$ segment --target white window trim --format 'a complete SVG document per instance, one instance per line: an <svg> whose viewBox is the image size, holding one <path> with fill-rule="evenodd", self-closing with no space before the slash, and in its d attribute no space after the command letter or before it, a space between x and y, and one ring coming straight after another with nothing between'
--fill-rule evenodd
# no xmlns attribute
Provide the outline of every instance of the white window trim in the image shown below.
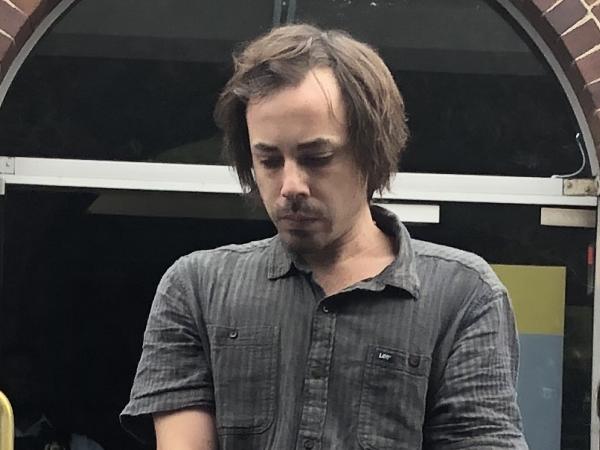
<svg viewBox="0 0 600 450"><path fill-rule="evenodd" d="M228 166L221 166L132 162L100 161L11 157L11 173L0 174L6 185L28 185L104 189L215 193L238 194L242 192L235 173ZM563 179L553 178L407 173L398 173L392 183L391 188L373 200L407 201L464 202L597 207L598 199L594 196L563 196Z"/></svg>

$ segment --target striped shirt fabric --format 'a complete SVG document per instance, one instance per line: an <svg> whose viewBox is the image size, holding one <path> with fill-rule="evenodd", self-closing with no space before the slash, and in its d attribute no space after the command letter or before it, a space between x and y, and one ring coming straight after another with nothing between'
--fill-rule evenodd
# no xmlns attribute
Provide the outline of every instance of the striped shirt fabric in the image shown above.
<svg viewBox="0 0 600 450"><path fill-rule="evenodd" d="M151 413L197 406L214 410L220 450L393 449L527 449L516 399L518 344L514 318L507 292L487 263L477 256L456 249L411 239L405 227L384 209L373 207L372 214L378 226L395 240L397 259L376 277L362 281L328 297L313 279L310 269L296 256L288 251L278 237L193 253L179 259L165 274L158 287L145 331L143 348L129 402L121 414L122 425L138 437L152 437Z"/></svg>

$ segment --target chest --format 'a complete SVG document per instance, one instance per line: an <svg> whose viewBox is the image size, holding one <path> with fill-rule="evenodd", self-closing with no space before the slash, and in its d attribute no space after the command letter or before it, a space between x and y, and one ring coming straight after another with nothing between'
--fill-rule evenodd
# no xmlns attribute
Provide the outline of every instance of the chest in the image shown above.
<svg viewBox="0 0 600 450"><path fill-rule="evenodd" d="M268 429L288 431L283 434L267 435L277 443L274 448L295 448L295 443L287 440L298 435L298 430L329 436L349 449L358 447L359 439L377 439L385 444L384 448L398 448L397 435L400 426L404 427L402 436L417 449L425 406L425 397L431 365L432 331L417 302L404 291L393 289L379 291L355 290L323 299L319 291L306 281L286 280L275 292L268 289L247 289L244 295L232 296L224 294L220 302L205 312L218 422L223 448L227 448L241 436L256 435Z"/></svg>

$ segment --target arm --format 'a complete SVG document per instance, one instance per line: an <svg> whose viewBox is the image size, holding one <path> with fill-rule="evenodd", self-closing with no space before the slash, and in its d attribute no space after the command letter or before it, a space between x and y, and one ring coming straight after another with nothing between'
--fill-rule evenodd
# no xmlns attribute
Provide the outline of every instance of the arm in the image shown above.
<svg viewBox="0 0 600 450"><path fill-rule="evenodd" d="M199 418L209 414L200 412L214 410L214 396L208 351L208 343L205 337L204 323L199 310L199 303L193 281L193 277L187 272L186 259L181 259L168 270L161 280L153 303L144 335L143 348L133 385L129 402L121 414L121 422L124 428L140 440L148 442L152 441L158 428L153 427L152 419L163 415L165 411L175 413L170 421L165 419L167 436L171 436L171 424L180 424L179 418L184 417L186 421L192 417ZM195 414L183 414L195 410ZM194 424L189 430L197 430ZM188 429L183 434L187 436Z"/></svg>
<svg viewBox="0 0 600 450"><path fill-rule="evenodd" d="M213 414L207 410L198 408L192 408L175 411L153 414L157 445L157 450L217 450L217 443L215 426Z"/></svg>
<svg viewBox="0 0 600 450"><path fill-rule="evenodd" d="M493 296L474 299L461 319L441 380L430 387L433 391L429 400L423 433L425 450L449 449L453 450L464 449L493 450L502 449L527 450L527 446L522 431L520 414L516 399L516 386L519 354L516 328L510 302L505 292L496 292Z"/></svg>

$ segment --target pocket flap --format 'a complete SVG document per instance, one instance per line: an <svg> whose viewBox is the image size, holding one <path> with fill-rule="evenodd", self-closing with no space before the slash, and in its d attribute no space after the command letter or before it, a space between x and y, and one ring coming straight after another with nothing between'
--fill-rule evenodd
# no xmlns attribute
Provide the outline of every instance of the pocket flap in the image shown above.
<svg viewBox="0 0 600 450"><path fill-rule="evenodd" d="M375 366L402 371L417 376L428 376L430 368L431 360L430 356L417 353L413 353L401 350L397 350L382 346L370 345L368 349L368 363Z"/></svg>
<svg viewBox="0 0 600 450"><path fill-rule="evenodd" d="M207 330L209 335L209 339L213 347L227 347L231 346L238 347L242 346L247 347L257 346L255 347L272 346L277 332L277 327L267 326L239 326L229 326L207 325Z"/></svg>

